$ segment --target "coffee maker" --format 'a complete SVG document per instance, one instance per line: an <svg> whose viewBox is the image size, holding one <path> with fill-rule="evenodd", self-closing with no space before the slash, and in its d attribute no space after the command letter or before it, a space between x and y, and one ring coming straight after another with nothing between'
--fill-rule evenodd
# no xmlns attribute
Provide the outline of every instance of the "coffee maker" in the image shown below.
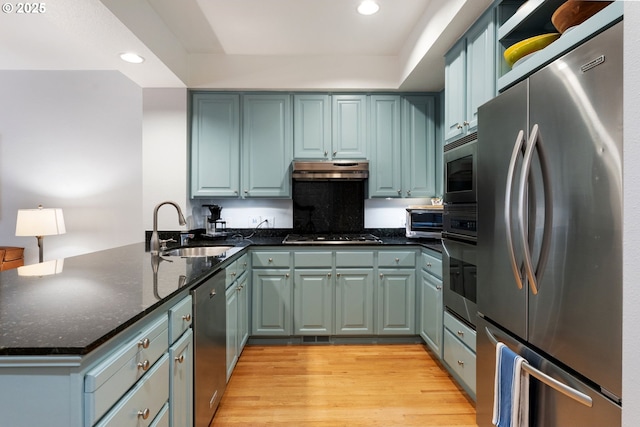
<svg viewBox="0 0 640 427"><path fill-rule="evenodd" d="M222 207L218 205L212 204L201 205L208 208L210 212L210 215L206 217L206 235L214 237L225 236L227 235L226 228L226 221L221 219L221 213Z"/></svg>

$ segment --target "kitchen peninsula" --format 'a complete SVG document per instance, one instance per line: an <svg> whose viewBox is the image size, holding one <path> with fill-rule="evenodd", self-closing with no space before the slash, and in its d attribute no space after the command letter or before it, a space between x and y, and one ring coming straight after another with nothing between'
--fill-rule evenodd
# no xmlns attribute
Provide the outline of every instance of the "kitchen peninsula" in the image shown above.
<svg viewBox="0 0 640 427"><path fill-rule="evenodd" d="M170 388L179 384L167 378L184 358L182 351L189 348L191 336L191 290L234 262L239 257L248 252L260 252L263 248L294 252L293 248L280 245L282 238L259 238L252 241L240 241L222 257L177 257L155 258L140 243L65 259L62 271L56 275L36 276L19 275L16 269L2 272L0 276L0 370L0 410L3 422L16 427L38 425L44 422L53 427L119 426L122 419L111 415L121 409L124 400L147 393L152 404L140 407L138 413L128 415L134 426L138 419L145 420L144 425L156 425L169 417ZM438 242L428 242L428 248L401 238L388 238L374 250L409 250L417 254L422 250L437 253ZM121 374L124 368L131 368L134 374ZM346 244L344 251L355 248ZM296 246L295 251L305 250Z"/></svg>

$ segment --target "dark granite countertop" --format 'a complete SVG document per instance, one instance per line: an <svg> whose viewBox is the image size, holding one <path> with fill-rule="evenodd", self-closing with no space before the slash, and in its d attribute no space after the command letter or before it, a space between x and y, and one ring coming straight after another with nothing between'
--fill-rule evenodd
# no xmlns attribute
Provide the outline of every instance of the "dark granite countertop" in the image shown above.
<svg viewBox="0 0 640 427"><path fill-rule="evenodd" d="M225 261L229 260L248 246L276 246L300 248L282 244L283 235L254 235L249 239L232 238L216 243L236 246L222 258L185 258L175 257L160 261L149 254L145 242L64 259L62 271L57 274L41 276L20 276L17 269L0 272L0 355L85 355L189 287L193 287L225 265ZM380 236L384 243L378 247L401 245L419 245L442 252L439 240L412 240L399 236ZM353 249L359 245L345 245Z"/></svg>

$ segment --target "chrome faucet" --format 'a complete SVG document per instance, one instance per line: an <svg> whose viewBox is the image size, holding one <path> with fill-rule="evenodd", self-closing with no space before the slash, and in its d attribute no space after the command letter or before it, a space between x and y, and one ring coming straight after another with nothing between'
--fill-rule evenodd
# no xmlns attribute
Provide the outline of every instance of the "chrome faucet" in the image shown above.
<svg viewBox="0 0 640 427"><path fill-rule="evenodd" d="M159 254L161 242L158 235L157 227L157 223L158 211L161 206L167 204L173 205L176 209L178 213L179 224L183 226L186 224L186 221L180 207L177 203L170 201L160 202L154 209L153 214L153 229L152 234L150 240L150 253L153 255L157 255Z"/></svg>

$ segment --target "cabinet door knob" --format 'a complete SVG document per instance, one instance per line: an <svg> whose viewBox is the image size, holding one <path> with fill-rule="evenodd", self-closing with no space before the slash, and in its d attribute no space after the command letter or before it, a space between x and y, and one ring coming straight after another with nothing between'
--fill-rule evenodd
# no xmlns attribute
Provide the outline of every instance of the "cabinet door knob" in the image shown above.
<svg viewBox="0 0 640 427"><path fill-rule="evenodd" d="M464 121L463 124L463 126L469 126L469 122L468 121Z"/></svg>
<svg viewBox="0 0 640 427"><path fill-rule="evenodd" d="M382 274L381 272L379 275L380 278L383 278L384 276L383 272Z"/></svg>
<svg viewBox="0 0 640 427"><path fill-rule="evenodd" d="M150 412L149 408L145 408L144 410L138 412L137 414L138 418L142 418L144 420L148 419Z"/></svg>
<svg viewBox="0 0 640 427"><path fill-rule="evenodd" d="M288 274L287 272L285 275L285 278L289 278L290 276L289 272Z"/></svg>
<svg viewBox="0 0 640 427"><path fill-rule="evenodd" d="M411 196L411 190L408 190L407 192L407 196Z"/></svg>
<svg viewBox="0 0 640 427"><path fill-rule="evenodd" d="M401 195L402 194L402 190L400 189L397 190L398 195Z"/></svg>
<svg viewBox="0 0 640 427"><path fill-rule="evenodd" d="M238 190L234 190L234 194L238 195L236 194L238 194Z"/></svg>
<svg viewBox="0 0 640 427"><path fill-rule="evenodd" d="M148 338L145 338L137 342L138 347L142 347L142 348L146 349L149 347L150 341Z"/></svg>
<svg viewBox="0 0 640 427"><path fill-rule="evenodd" d="M236 272L232 272L231 275L233 277L235 277L237 273Z"/></svg>
<svg viewBox="0 0 640 427"><path fill-rule="evenodd" d="M333 151L333 156L335 157L337 155L337 151Z"/></svg>
<svg viewBox="0 0 640 427"><path fill-rule="evenodd" d="M327 277L331 277L331 273L327 273Z"/></svg>
<svg viewBox="0 0 640 427"><path fill-rule="evenodd" d="M463 366L464 366L464 362L460 360L457 361L458 365Z"/></svg>
<svg viewBox="0 0 640 427"><path fill-rule="evenodd" d="M215 289L213 289L210 293L209 295L210 297L211 298L215 296L216 296L217 293Z"/></svg>
<svg viewBox="0 0 640 427"><path fill-rule="evenodd" d="M437 291L438 290L442 290L442 286L436 286Z"/></svg>
<svg viewBox="0 0 640 427"><path fill-rule="evenodd" d="M268 260L269 263L272 263L273 261L272 257L271 259L270 257Z"/></svg>
<svg viewBox="0 0 640 427"><path fill-rule="evenodd" d="M459 330L458 332L457 330L457 335L461 337L464 337L464 332Z"/></svg>
<svg viewBox="0 0 640 427"><path fill-rule="evenodd" d="M181 364L183 363L185 358L183 353L179 356L174 358L176 362Z"/></svg>
<svg viewBox="0 0 640 427"><path fill-rule="evenodd" d="M146 371L148 370L150 366L150 362L147 360L142 361L144 362L139 362L137 365L138 369L143 369L141 370Z"/></svg>
<svg viewBox="0 0 640 427"><path fill-rule="evenodd" d="M395 260L396 263L399 263L400 259L399 261L399 258L396 257Z"/></svg>
<svg viewBox="0 0 640 427"><path fill-rule="evenodd" d="M459 123L457 123L456 126L457 129L462 129L463 126Z"/></svg>
<svg viewBox="0 0 640 427"><path fill-rule="evenodd" d="M325 157L328 156L328 151L324 151L324 155Z"/></svg>
<svg viewBox="0 0 640 427"><path fill-rule="evenodd" d="M426 267L431 268L432 266L432 264L428 262L426 265Z"/></svg>
<svg viewBox="0 0 640 427"><path fill-rule="evenodd" d="M187 322L191 321L191 314L187 314L183 316L182 315L182 319Z"/></svg>
<svg viewBox="0 0 640 427"><path fill-rule="evenodd" d="M341 273L337 273L336 275L337 277L341 277Z"/></svg>
<svg viewBox="0 0 640 427"><path fill-rule="evenodd" d="M250 192L248 190L244 190L244 194L248 194Z"/></svg>

